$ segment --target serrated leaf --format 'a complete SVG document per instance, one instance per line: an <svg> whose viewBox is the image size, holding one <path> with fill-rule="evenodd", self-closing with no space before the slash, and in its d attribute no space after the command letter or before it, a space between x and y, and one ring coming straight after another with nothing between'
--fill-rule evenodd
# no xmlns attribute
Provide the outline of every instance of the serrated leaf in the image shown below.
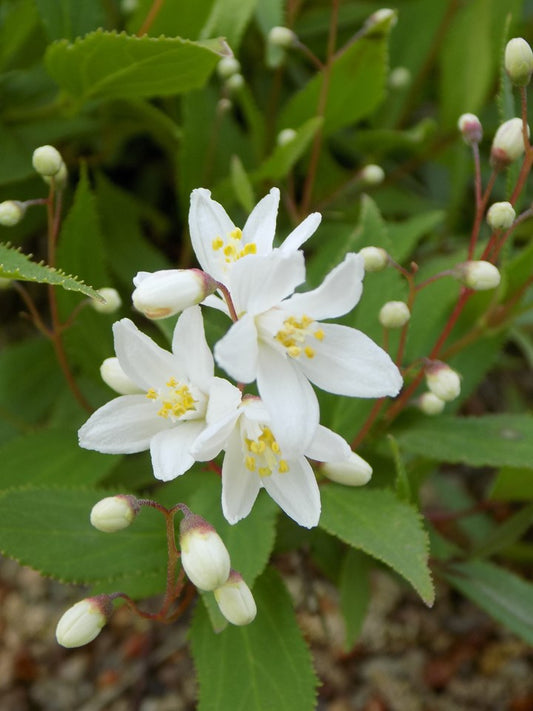
<svg viewBox="0 0 533 711"><path fill-rule="evenodd" d="M431 605L434 600L434 590L428 565L428 536L423 528L420 516L412 506L398 500L391 491L380 489L350 489L341 486L329 485L322 488L322 513L319 525L330 533L352 546L385 563L410 582L426 604Z"/></svg>
<svg viewBox="0 0 533 711"><path fill-rule="evenodd" d="M296 621L292 601L276 573L268 569L258 581L253 591L258 610L256 619L249 625L242 627L230 626L218 635L213 632L207 615L201 604L196 607L191 632L191 646L199 683L199 698L198 711L273 711L312 711L315 707L315 691L317 680L313 671L310 655Z"/></svg>
<svg viewBox="0 0 533 711"><path fill-rule="evenodd" d="M173 95L186 92L202 86L225 50L222 42L218 40L195 42L178 38L167 38L137 37L98 30L70 44L67 40L56 42L49 47L45 56L46 69L60 87L80 102L98 98L136 98Z"/></svg>

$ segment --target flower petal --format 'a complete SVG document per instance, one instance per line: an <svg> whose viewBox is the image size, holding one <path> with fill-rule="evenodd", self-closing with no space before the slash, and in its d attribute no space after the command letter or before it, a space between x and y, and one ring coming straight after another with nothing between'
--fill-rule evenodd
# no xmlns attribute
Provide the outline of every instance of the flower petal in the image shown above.
<svg viewBox="0 0 533 711"><path fill-rule="evenodd" d="M280 251L291 252L298 250L302 244L306 242L314 233L320 224L322 217L320 213L312 213L305 218L286 238L279 248Z"/></svg>
<svg viewBox="0 0 533 711"><path fill-rule="evenodd" d="M205 421L187 421L179 423L170 429L161 432L152 439L150 447L152 463L155 477L163 481L169 481L184 473L194 464L195 460L190 451L192 445L205 426Z"/></svg>
<svg viewBox="0 0 533 711"><path fill-rule="evenodd" d="M323 340L314 344L315 354L313 358L299 357L298 363L307 377L317 386L332 393L356 397L380 397L397 395L403 383L402 377L398 369L385 351L374 343L371 339L358 330L337 324L321 324L324 335Z"/></svg>
<svg viewBox="0 0 533 711"><path fill-rule="evenodd" d="M183 365L185 373L189 380L205 392L214 375L214 360L210 349L207 344L201 310L199 306L192 306L184 311L177 321L172 340L172 350L175 356Z"/></svg>
<svg viewBox="0 0 533 711"><path fill-rule="evenodd" d="M268 194L258 202L250 214L242 231L243 239L244 244L254 242L257 247L257 254L268 254L272 249L275 232L280 193L278 188L272 188Z"/></svg>
<svg viewBox="0 0 533 711"><path fill-rule="evenodd" d="M246 315L233 324L227 333L215 346L214 352L217 363L235 380L246 383L251 382L256 379L258 348L258 337L253 316Z"/></svg>
<svg viewBox="0 0 533 711"><path fill-rule="evenodd" d="M294 295L283 303L283 308L295 315L305 314L317 320L325 319L340 316L352 310L359 300L362 292L362 281L364 277L364 259L358 254L350 253L345 256L344 261L329 272L320 286L309 292Z"/></svg>
<svg viewBox="0 0 533 711"><path fill-rule="evenodd" d="M94 412L78 432L80 446L89 449L105 453L135 453L149 449L151 439L159 432L168 428L169 424L162 418L157 416L153 402L147 399L145 395L125 395L112 400Z"/></svg>
<svg viewBox="0 0 533 711"><path fill-rule="evenodd" d="M316 526L320 518L321 506L319 488L312 468L304 457L288 460L289 469L287 473L274 473L262 479L263 485L269 494L288 515L300 525L309 528Z"/></svg>
<svg viewBox="0 0 533 711"><path fill-rule="evenodd" d="M191 196L189 216L189 226L192 245L197 258L203 270L219 281L224 281L224 272L220 253L213 250L212 241L218 236L224 238L234 230L235 226L222 206L217 202L211 199L211 194L209 190L201 188L192 191Z"/></svg>
<svg viewBox="0 0 533 711"><path fill-rule="evenodd" d="M225 447L235 427L236 422L240 414L238 410L232 413L227 413L225 417L218 420L205 428L195 441L191 449L191 453L197 461L209 461L215 458Z"/></svg>
<svg viewBox="0 0 533 711"><path fill-rule="evenodd" d="M230 524L234 524L248 515L255 501L261 485L260 479L258 475L246 469L241 444L241 437L239 431L235 429L228 442L222 469L222 508L225 517Z"/></svg>
<svg viewBox="0 0 533 711"><path fill-rule="evenodd" d="M322 462L339 461L348 460L352 453L351 449L347 442L337 433L323 426L319 425L310 444L305 451L305 455L314 460Z"/></svg>
<svg viewBox="0 0 533 711"><path fill-rule="evenodd" d="M211 424L225 417L231 412L236 412L241 402L242 396L241 391L224 378L213 378L209 387L209 400L207 404L207 410L205 418L208 423Z"/></svg>

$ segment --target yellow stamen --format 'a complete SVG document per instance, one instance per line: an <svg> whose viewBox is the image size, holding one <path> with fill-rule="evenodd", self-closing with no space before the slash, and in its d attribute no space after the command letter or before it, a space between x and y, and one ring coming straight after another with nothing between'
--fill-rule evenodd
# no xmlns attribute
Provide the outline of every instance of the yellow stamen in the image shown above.
<svg viewBox="0 0 533 711"><path fill-rule="evenodd" d="M305 354L308 358L313 358L315 354L315 352L313 348L309 346L306 346L304 350Z"/></svg>

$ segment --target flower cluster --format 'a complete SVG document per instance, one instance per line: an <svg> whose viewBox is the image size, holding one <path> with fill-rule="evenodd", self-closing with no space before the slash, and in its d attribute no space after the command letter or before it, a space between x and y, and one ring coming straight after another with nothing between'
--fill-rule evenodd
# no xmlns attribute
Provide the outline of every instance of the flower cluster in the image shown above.
<svg viewBox="0 0 533 711"><path fill-rule="evenodd" d="M171 353L161 348L126 318L114 324L116 359L107 362L101 373L120 395L96 411L79 431L80 446L108 453L132 453L150 449L154 475L165 482L185 473L197 461L208 461L225 451L222 469L222 507L230 524L248 515L261 487L301 526L314 527L320 518L320 495L315 475L309 459L325 463L323 473L341 471L344 483L360 484L368 481L370 469L339 435L320 425L318 400L313 385L333 394L367 398L397 395L402 385L401 374L386 352L360 331L327 321L350 312L361 298L365 256L351 253L325 277L321 285L308 292L295 292L305 281L305 260L300 247L316 231L322 216L311 213L278 247L273 246L280 192L275 188L256 205L242 229L235 225L220 204L211 199L209 190L199 189L192 192L189 222L192 244L201 269L140 272L134 280L133 304L150 318L162 318L182 311L174 330ZM211 352L205 337L202 307L216 308L232 319L228 329ZM237 383L215 375L215 363ZM253 393L244 392L247 384L255 384Z"/></svg>

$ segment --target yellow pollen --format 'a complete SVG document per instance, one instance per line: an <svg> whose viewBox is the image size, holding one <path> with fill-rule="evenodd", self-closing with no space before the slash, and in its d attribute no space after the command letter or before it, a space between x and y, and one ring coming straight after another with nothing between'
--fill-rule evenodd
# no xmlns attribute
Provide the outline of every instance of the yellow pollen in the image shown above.
<svg viewBox="0 0 533 711"><path fill-rule="evenodd" d="M230 237L233 239L238 240L242 239L242 232L239 228L235 228L234 230L230 232Z"/></svg>
<svg viewBox="0 0 533 711"><path fill-rule="evenodd" d="M169 418L173 420L178 419L191 410L196 410L195 401L187 385L181 384L172 376L166 383L164 388L157 390L151 387L146 393L146 397L151 400L159 401L160 405L157 415L167 419Z"/></svg>
<svg viewBox="0 0 533 711"><path fill-rule="evenodd" d="M244 244L242 242L243 235L241 229L236 228L227 234L225 238L217 236L212 240L211 244L213 251L220 251L224 257L224 263L229 264L237 261L248 254L257 254L257 247L255 243L251 242Z"/></svg>
<svg viewBox="0 0 533 711"><path fill-rule="evenodd" d="M212 240L212 249L215 251L219 250L220 248L224 246L224 242L222 238L218 236L216 238Z"/></svg>
<svg viewBox="0 0 533 711"><path fill-rule="evenodd" d="M279 473L285 473L289 471L289 467L287 461L282 459L280 460L279 461L279 465L278 469Z"/></svg>
<svg viewBox="0 0 533 711"><path fill-rule="evenodd" d="M279 445L276 440L274 440L271 445L271 448L273 452L277 454L280 452L280 448Z"/></svg>
<svg viewBox="0 0 533 711"><path fill-rule="evenodd" d="M271 475L272 472L270 468L268 467L260 467L258 470L259 475L262 476L262 477Z"/></svg>
<svg viewBox="0 0 533 711"><path fill-rule="evenodd" d="M275 334L275 339L284 346L288 355L293 358L298 358L303 353L309 358L315 357L315 349L311 346L306 344L307 339L312 335L319 341L323 340L325 335L323 330L319 328L312 329L314 322L312 318L304 314L299 318L291 315L284 320L282 328Z"/></svg>
<svg viewBox="0 0 533 711"><path fill-rule="evenodd" d="M294 358L294 357L298 357L301 353L301 348L297 346L293 345L292 345L287 348L288 355Z"/></svg>
<svg viewBox="0 0 533 711"><path fill-rule="evenodd" d="M235 255L237 250L236 249L234 245L230 244L224 247L223 252L227 257L231 257Z"/></svg>
<svg viewBox="0 0 533 711"><path fill-rule="evenodd" d="M255 458L251 456L247 456L245 459L245 465L248 470L253 472L256 468L256 465Z"/></svg>
<svg viewBox="0 0 533 711"><path fill-rule="evenodd" d="M306 346L304 350L305 354L308 358L313 358L315 354L315 352L313 348L309 346Z"/></svg>
<svg viewBox="0 0 533 711"><path fill-rule="evenodd" d="M149 399L157 399L157 395L156 391L152 388L151 388L147 391L146 396Z"/></svg>
<svg viewBox="0 0 533 711"><path fill-rule="evenodd" d="M324 338L324 331L321 329L317 329L313 334L314 336L317 340L322 341Z"/></svg>
<svg viewBox="0 0 533 711"><path fill-rule="evenodd" d="M256 456L249 455L245 456L244 461L247 471L256 472L262 477L271 475L274 472L284 473L290 470L286 460L281 458L281 449L270 428L266 426L261 426L261 433L257 439L245 438L244 442L247 450Z"/></svg>
<svg viewBox="0 0 533 711"><path fill-rule="evenodd" d="M256 254L257 250L256 244L252 242L253 243L247 243L244 247L244 248L240 254L240 256L244 256L250 254Z"/></svg>

